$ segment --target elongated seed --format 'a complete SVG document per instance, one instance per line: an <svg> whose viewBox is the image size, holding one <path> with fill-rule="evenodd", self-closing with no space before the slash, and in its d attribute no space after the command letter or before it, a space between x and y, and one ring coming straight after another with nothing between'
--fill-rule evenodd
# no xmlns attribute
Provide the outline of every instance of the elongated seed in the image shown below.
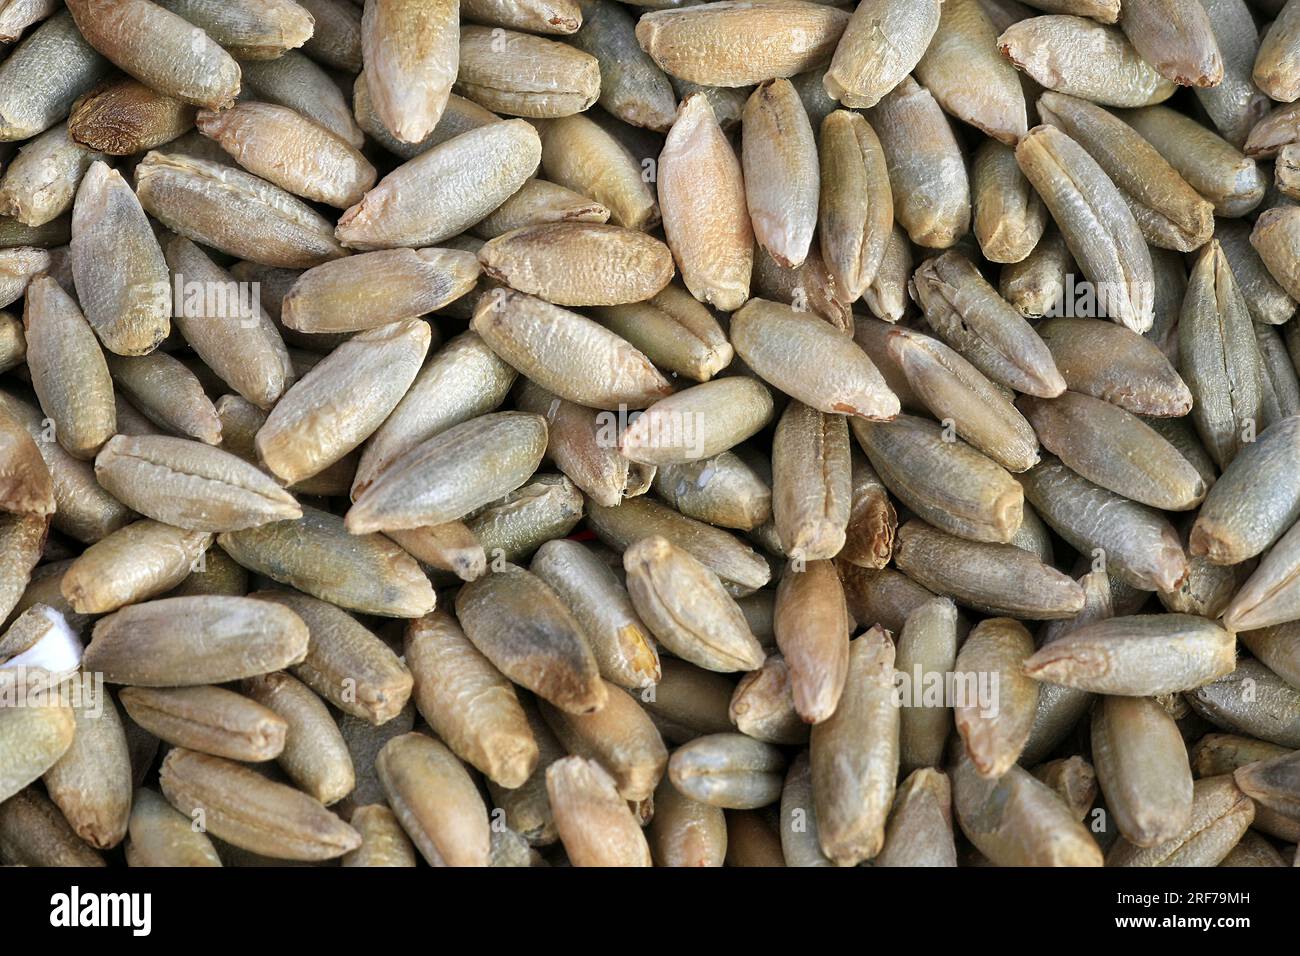
<svg viewBox="0 0 1300 956"><path fill-rule="evenodd" d="M240 65L243 80L259 99L288 107L330 129L355 147L361 148L364 137L340 89L323 69L306 56L295 50L290 50L273 60L261 61L244 60Z"/></svg>
<svg viewBox="0 0 1300 956"><path fill-rule="evenodd" d="M307 268L345 255L328 221L303 202L274 185L241 170L202 159L154 150L147 153L135 170L136 191L143 208L170 229L194 241L260 264L288 268Z"/></svg>
<svg viewBox="0 0 1300 956"><path fill-rule="evenodd" d="M454 620L443 612L437 612L407 626L404 654L415 678L415 701L421 713L447 745L503 787L517 787L527 779L537 765L538 749L511 685L469 641Z"/></svg>
<svg viewBox="0 0 1300 956"><path fill-rule="evenodd" d="M626 802L617 792L613 778L596 762L577 756L570 756L556 761L546 770L546 788L555 816L555 825L570 862L576 866L650 866L652 861L646 838Z"/></svg>
<svg viewBox="0 0 1300 956"><path fill-rule="evenodd" d="M834 557L844 546L851 504L852 488L849 429L842 415L829 415L792 400L778 423L773 441L773 463L772 509L777 532L785 551L813 561Z"/></svg>
<svg viewBox="0 0 1300 956"><path fill-rule="evenodd" d="M120 175L99 160L92 164L79 186L72 221L72 268L77 284L79 300L89 322L107 348L122 355L141 355L154 349L168 333L171 298L165 259L137 199Z"/></svg>
<svg viewBox="0 0 1300 956"><path fill-rule="evenodd" d="M1271 275L1293 300L1300 298L1300 271L1295 262L1294 251L1300 239L1300 208L1280 206L1264 211L1257 220L1249 241Z"/></svg>
<svg viewBox="0 0 1300 956"><path fill-rule="evenodd" d="M1034 721L1039 690L1036 682L1021 672L1023 662L1033 653L1033 642L1023 624L1006 618L988 618L973 629L957 656L953 671L958 687L966 687L966 695L954 707L954 723L977 773L988 778L999 778L1015 764L1028 738ZM979 691L981 685L998 687L996 705L990 706L987 691Z"/></svg>
<svg viewBox="0 0 1300 956"><path fill-rule="evenodd" d="M953 727L953 712L935 692L943 688L935 685L936 676L952 672L957 656L959 616L954 603L948 598L933 598L921 604L908 614L898 637L895 667L910 691L901 701L899 736L900 767L906 772L922 767L938 767L942 761L945 748Z"/></svg>
<svg viewBox="0 0 1300 956"><path fill-rule="evenodd" d="M96 458L96 478L109 492L135 510L158 521L195 531L234 531L301 516L301 509L295 500L258 469L229 453L198 442L164 436L118 436L108 442Z"/></svg>
<svg viewBox="0 0 1300 956"><path fill-rule="evenodd" d="M590 0L580 3L575 0L563 0L556 3L537 3L544 10L541 18L549 21L545 29L530 24L518 24L519 28L537 32L573 34L570 41L574 46L598 60L600 69L600 105L612 115L632 125L662 131L670 127L675 110L675 94L667 76L639 46L635 33L636 17L621 4L605 0Z"/></svg>
<svg viewBox="0 0 1300 956"><path fill-rule="evenodd" d="M668 762L668 774L674 786L689 798L711 805L731 809L751 809L767 805L778 798L782 788L786 760L776 747L736 733L720 733L700 737L677 749Z"/></svg>
<svg viewBox="0 0 1300 956"><path fill-rule="evenodd" d="M1077 142L1053 126L1039 126L1017 145L1016 156L1022 170L1041 196L1059 226L1069 248L1086 276L1107 293L1106 312L1115 320L1139 333L1149 329L1153 320L1154 278L1147 248L1137 224L1121 193L1096 161Z"/></svg>
<svg viewBox="0 0 1300 956"><path fill-rule="evenodd" d="M507 564L504 570L487 575L462 587L456 598L457 615L469 639L503 674L565 711L579 714L593 712L603 706L608 694L599 679L597 664L576 620L549 586L526 570Z"/></svg>
<svg viewBox="0 0 1300 956"><path fill-rule="evenodd" d="M1036 325L1036 330L1050 349L1057 367L1071 392L1089 395L1138 415L1179 417L1186 414L1193 407L1192 394L1167 358L1149 340L1113 323L1093 319L1059 317Z"/></svg>
<svg viewBox="0 0 1300 956"><path fill-rule="evenodd" d="M1193 804L1193 782L1186 749L1175 722L1154 699L1110 696L1103 699L1092 716L1092 750L1099 784L1122 834L1136 846L1149 847L1173 839L1189 823Z"/></svg>
<svg viewBox="0 0 1300 956"><path fill-rule="evenodd" d="M476 307L472 327L500 357L548 390L568 400L595 407L613 408L623 405L640 409L671 392L669 384L640 351L618 336L589 319L533 297L502 288L485 295Z"/></svg>
<svg viewBox="0 0 1300 956"><path fill-rule="evenodd" d="M1199 102L1225 139L1240 148L1254 125L1268 110L1271 105L1268 96L1255 85L1252 75L1259 47L1259 34L1250 9L1243 0L1201 0L1201 5L1209 16L1210 24L1224 67L1223 81L1212 87L1197 87L1195 91Z"/></svg>
<svg viewBox="0 0 1300 956"><path fill-rule="evenodd" d="M1300 543L1300 534L1296 534L1294 524L1261 559L1258 566L1243 583L1223 612L1225 626L1237 631L1247 631L1272 625L1282 625L1297 619L1293 614L1299 597L1296 586L1298 563L1297 547ZM1252 648L1252 653L1274 666L1266 654L1256 653ZM1262 518L1266 521L1274 516L1255 515L1257 520ZM1216 555L1210 553L1206 559L1216 561Z"/></svg>
<svg viewBox="0 0 1300 956"><path fill-rule="evenodd" d="M820 139L821 175L821 196L818 220L822 256L839 293L849 302L859 298L875 279L892 233L894 210L886 158L875 132L862 116L843 109L829 114L822 123Z"/></svg>
<svg viewBox="0 0 1300 956"><path fill-rule="evenodd" d="M1014 151L1006 145L993 140L983 142L975 154L971 176L975 234L983 254L993 262L1012 263L1024 260L1042 237L1048 218L1044 204L1016 164Z"/></svg>
<svg viewBox="0 0 1300 956"><path fill-rule="evenodd" d="M158 92L137 80L124 79L110 85L93 91L75 103L69 118L68 132L77 143L108 154L126 156L152 149L178 137L193 126L196 111L193 106Z"/></svg>
<svg viewBox="0 0 1300 956"><path fill-rule="evenodd" d="M353 764L343 737L325 703L303 683L288 674L280 672L244 681L244 692L256 702L270 709L286 723L286 729L283 748L276 758L279 765L300 789L327 806L336 802L353 791L355 783Z"/></svg>
<svg viewBox="0 0 1300 956"><path fill-rule="evenodd" d="M607 131L584 115L574 115L549 121L540 132L542 146L541 163L547 179L591 198L610 210L610 222L634 229L648 229L660 221L654 190L642 176L642 168L626 147Z"/></svg>
<svg viewBox="0 0 1300 956"><path fill-rule="evenodd" d="M1256 163L1216 133L1183 115L1163 106L1151 106L1119 114L1130 125L1162 155L1198 193L1214 205L1216 214L1222 216L1240 216L1256 207L1263 198L1266 182Z"/></svg>
<svg viewBox="0 0 1300 956"><path fill-rule="evenodd" d="M931 590L986 613L1036 620L1073 617L1083 606L1083 593L1073 581L1015 545L973 542L944 533L914 519L900 528L895 558L897 567Z"/></svg>
<svg viewBox="0 0 1300 956"><path fill-rule="evenodd" d="M627 574L627 587L638 614L659 641L678 656L707 669L722 672L755 669L763 663L764 655L735 602L726 592L716 575L684 549L657 535L638 540L624 551L623 561Z"/></svg>
<svg viewBox="0 0 1300 956"><path fill-rule="evenodd" d="M213 539L209 532L190 531L146 519L123 527L87 548L69 567L63 577L59 588L77 613L93 614L109 612L162 594L185 579Z"/></svg>
<svg viewBox="0 0 1300 956"><path fill-rule="evenodd" d="M592 528L608 545L622 551L645 537L662 536L714 572L732 593L744 594L764 586L770 578L770 570L766 562L749 547L727 532L687 517L655 501L640 497L626 500L614 509L589 503L588 518Z"/></svg>
<svg viewBox="0 0 1300 956"><path fill-rule="evenodd" d="M696 298L726 312L737 309L748 299L753 257L754 235L748 211L741 164L722 132L705 97L696 95L684 99L658 159L658 196L666 238L681 271L684 284ZM641 21L645 25L653 13Z"/></svg>
<svg viewBox="0 0 1300 956"><path fill-rule="evenodd" d="M526 226L489 240L478 253L486 274L524 293L532 294L559 305L572 306L614 305L647 300L662 289L673 276L672 256L667 246L642 232L606 224L561 222Z"/></svg>
<svg viewBox="0 0 1300 956"><path fill-rule="evenodd" d="M27 225L37 227L45 225L72 209L77 188L86 172L95 161L102 159L102 154L84 147L70 136L67 123L52 128L24 145L8 167L0 184L0 210Z"/></svg>
<svg viewBox="0 0 1300 956"><path fill-rule="evenodd" d="M534 172L541 155L540 141L531 126L519 120L492 124L463 133L423 153L386 176L339 220L338 239L353 248L368 249L434 245L482 219L505 200ZM463 181L467 168L476 170L472 182Z"/></svg>
<svg viewBox="0 0 1300 956"><path fill-rule="evenodd" d="M1169 99L1176 89L1175 84L1164 77L1137 52L1119 29L1076 16L1039 16L1023 20L1008 27L997 40L1000 51L1018 68L1047 88L1109 106L1143 106Z"/></svg>
<svg viewBox="0 0 1300 956"><path fill-rule="evenodd" d="M218 543L233 559L245 567L331 603L363 613L395 617L419 617L434 609L435 597L432 587L414 559L382 535L352 535L345 530L343 518L309 507L298 520L273 522L258 528L223 534Z"/></svg>
<svg viewBox="0 0 1300 956"><path fill-rule="evenodd" d="M873 107L886 94L897 86L915 66L925 52L940 22L941 4L938 0L924 0L920 3L910 3L905 0L872 0L856 8L836 46L831 62L822 81L826 94L849 108Z"/></svg>
<svg viewBox="0 0 1300 956"><path fill-rule="evenodd" d="M783 857L787 866L814 867L829 867L835 864L822 853L818 831L809 754L805 751L800 753L790 765L782 792L780 807L780 834Z"/></svg>
<svg viewBox="0 0 1300 956"><path fill-rule="evenodd" d="M1007 399L1006 394L959 354L939 341L906 329L898 329L887 335L886 346L917 396L941 422L952 422L958 435L1010 471L1024 471L1038 461L1037 438L1029 424Z"/></svg>
<svg viewBox="0 0 1300 956"><path fill-rule="evenodd" d="M218 686L168 688L128 687L121 691L122 704L133 720L147 731L172 745L245 762L272 760L284 749L287 723L266 706Z"/></svg>
<svg viewBox="0 0 1300 956"><path fill-rule="evenodd" d="M588 641L602 677L622 687L638 688L656 684L662 673L655 643L646 625L637 614L629 594L612 570L583 545L570 540L556 539L546 543L537 551L529 569L545 582L566 602Z"/></svg>
<svg viewBox="0 0 1300 956"><path fill-rule="evenodd" d="M849 638L850 624L842 586L831 562L827 560L812 560L800 571L789 565L778 587L774 615L776 638L788 668L794 707L803 720L811 724L821 723L834 715L844 689L849 665Z"/></svg>
<svg viewBox="0 0 1300 956"><path fill-rule="evenodd" d="M656 790L654 796L655 814L647 831L653 860L657 866L695 867L699 866L722 867L727 847L727 827L723 809L694 800L683 794L665 777Z"/></svg>
<svg viewBox="0 0 1300 956"><path fill-rule="evenodd" d="M1295 78L1300 70L1300 12L1294 3L1288 3L1282 7L1274 21L1262 37L1253 72L1254 82L1273 99L1283 102L1293 102L1300 98L1300 82Z"/></svg>
<svg viewBox="0 0 1300 956"><path fill-rule="evenodd" d="M875 277L864 293L863 300L874 316L888 322L897 322L903 317L908 305L907 283L912 271L912 250L906 233L896 222L892 230Z"/></svg>
<svg viewBox="0 0 1300 956"><path fill-rule="evenodd" d="M91 458L117 429L112 384L103 354L91 328L72 299L49 276L38 276L26 295L24 315L27 366L43 410L56 425L55 436L70 455L82 459Z"/></svg>
<svg viewBox="0 0 1300 956"><path fill-rule="evenodd" d="M940 249L950 247L970 229L970 188L965 161L947 118L931 93L909 76L905 78L866 115L884 151L894 201L894 216L916 245Z"/></svg>
<svg viewBox="0 0 1300 956"><path fill-rule="evenodd" d="M1228 264L1216 242L1211 242L1199 258L1192 274L1179 325L1179 347L1182 371L1195 400L1192 415L1204 443L1219 467L1225 467L1247 445L1246 439L1259 425L1262 409L1262 369L1247 307Z"/></svg>
<svg viewBox="0 0 1300 956"><path fill-rule="evenodd" d="M107 682L149 687L173 687L220 683L270 672L300 662L307 652L308 630L301 618L289 610L241 597L200 596L159 599L126 607L101 619L95 624L93 650L89 649L83 663L88 672L102 671ZM184 629L176 629L178 619L186 622Z"/></svg>
<svg viewBox="0 0 1300 956"><path fill-rule="evenodd" d="M618 504L624 495L636 495L646 473L654 474L654 467L633 463L619 452L616 423L608 415L557 397L531 382L524 382L514 398L519 410L542 416L546 419L546 455L586 494L599 504L612 507Z"/></svg>
<svg viewBox="0 0 1300 956"><path fill-rule="evenodd" d="M1254 819L1254 807L1251 801L1236 785L1231 777L1225 775L1198 780L1194 783L1190 817L1184 828L1173 837L1144 849L1125 839L1118 840L1106 855L1107 866L1214 866L1229 853Z"/></svg>
<svg viewBox="0 0 1300 956"><path fill-rule="evenodd" d="M106 865L103 857L76 834L57 806L33 787L8 798L0 808L0 855L11 865L47 867L100 867Z"/></svg>
<svg viewBox="0 0 1300 956"><path fill-rule="evenodd" d="M1044 446L1075 472L1102 487L1151 507L1174 511L1189 510L1199 504L1206 494L1205 484L1191 463L1171 444L1133 414L1099 399L1069 390L1050 402L1025 396L1017 405L1026 415Z"/></svg>
<svg viewBox="0 0 1300 956"><path fill-rule="evenodd" d="M950 779L939 769L921 768L908 776L897 789L881 852L873 861L872 865L889 867L922 866L944 867L958 865L953 836L952 801Z"/></svg>
<svg viewBox="0 0 1300 956"><path fill-rule="evenodd" d="M0 739L4 744L4 756L0 763L0 795L7 801L30 783L39 778L65 754L74 742L77 722L73 709L62 701L56 699L39 706L7 706L0 710ZM25 676L18 670L0 671L0 687L8 697L22 692Z"/></svg>
<svg viewBox="0 0 1300 956"><path fill-rule="evenodd" d="M134 867L218 867L222 864L206 833L195 830L192 821L175 809L153 790L142 787L136 789L131 797L128 835L125 850L128 865Z"/></svg>
<svg viewBox="0 0 1300 956"><path fill-rule="evenodd" d="M666 73L697 84L740 88L776 77L788 77L828 63L849 18L844 11L799 0L778 0L759 4L737 0L725 0L722 7L654 11L641 17L635 32L642 47Z"/></svg>
<svg viewBox="0 0 1300 956"><path fill-rule="evenodd" d="M941 9L937 30L915 68L915 78L931 92L948 113L980 129L1001 142L1013 146L1027 130L1025 99L1015 68L998 53L997 32L977 0L947 0Z"/></svg>
<svg viewBox="0 0 1300 956"><path fill-rule="evenodd" d="M489 240L519 228L552 223L607 223L611 211L601 204L565 187L540 179L530 179L513 195L486 218L472 227L470 231L476 236Z"/></svg>
<svg viewBox="0 0 1300 956"><path fill-rule="evenodd" d="M845 692L832 717L813 727L810 754L818 832L823 852L838 865L854 865L877 854L884 842L886 819L892 804L899 760L899 709L894 698L894 648L887 632L877 625L851 642Z"/></svg>
<svg viewBox="0 0 1300 956"><path fill-rule="evenodd" d="M747 205L757 241L780 265L797 268L806 257L817 223L820 178L817 145L809 119L796 91L788 80L778 79L760 85L746 102L743 120L748 133L743 142L742 157ZM881 160L881 182L885 181Z"/></svg>
<svg viewBox="0 0 1300 956"><path fill-rule="evenodd" d="M545 450L546 424L540 416L514 412L492 413L455 426L424 442L394 461L358 498L346 517L346 527L354 533L428 526L462 518L471 511L520 486L534 472Z"/></svg>
<svg viewBox="0 0 1300 956"><path fill-rule="evenodd" d="M392 739L381 751L376 761L379 774L389 801L402 826L427 862L433 866L487 866L489 850L489 827L486 810L465 768L443 744L422 734L412 733Z"/></svg>
<svg viewBox="0 0 1300 956"><path fill-rule="evenodd" d="M1102 853L1090 831L1074 817L1073 812L1053 790L1019 766L1013 766L1000 778L981 777L968 756L961 751L951 768L954 811L962 832L996 866L1103 866Z"/></svg>
<svg viewBox="0 0 1300 956"><path fill-rule="evenodd" d="M598 762L614 779L620 796L629 801L644 800L653 793L667 765L668 755L661 737L648 715L628 692L606 682L607 702L595 713L583 715L565 713L543 701L539 703L541 713L563 746L571 753Z"/></svg>
<svg viewBox="0 0 1300 956"><path fill-rule="evenodd" d="M207 34L171 11L145 0L75 0L69 8L80 31L95 48L125 72L162 93L189 103L216 108L232 105L240 86L240 69L234 59Z"/></svg>
<svg viewBox="0 0 1300 956"><path fill-rule="evenodd" d="M584 498L567 476L552 473L538 473L528 483L494 501L470 520L468 528L490 556L495 568L502 561L521 561L526 559L544 542L570 533L582 517Z"/></svg>
<svg viewBox="0 0 1300 956"><path fill-rule="evenodd" d="M298 196L342 208L355 204L376 182L376 170L354 147L329 130L285 107L269 103L244 102L221 112L202 110L197 117L197 128L206 136L213 139L245 169Z"/></svg>
<svg viewBox="0 0 1300 956"><path fill-rule="evenodd" d="M458 69L460 34L457 4L449 2L418 3L407 0L382 0L366 5L360 26L362 56L366 67L371 100L380 122L401 142L418 143L433 131L443 113Z"/></svg>
<svg viewBox="0 0 1300 956"><path fill-rule="evenodd" d="M287 50L301 46L313 32L313 19L303 6L288 0L232 0L217 5L201 0L159 0L161 5L201 28L214 40L237 57L251 59L272 59L281 55Z"/></svg>
<svg viewBox="0 0 1300 956"><path fill-rule="evenodd" d="M185 296L175 304L174 314L176 326L189 344L211 370L238 393L260 408L269 408L280 399L295 377L284 343L274 324L255 302L248 302L235 295L209 303L209 295ZM238 287L233 276L213 263L211 259L188 239L176 237L166 245L165 257L174 274L205 289L233 290Z"/></svg>
<svg viewBox="0 0 1300 956"><path fill-rule="evenodd" d="M1139 54L1163 76L1182 86L1213 87L1221 83L1224 76L1224 63L1213 31L1209 14L1197 0L1131 0L1121 8L1120 26Z"/></svg>
<svg viewBox="0 0 1300 956"><path fill-rule="evenodd" d="M471 331L456 337L435 353L417 375L402 399L383 423L371 436L362 453L352 490L354 501L373 482L374 478L405 452L450 427L493 410L503 401L516 377L514 370L497 356L477 334Z"/></svg>
<svg viewBox="0 0 1300 956"><path fill-rule="evenodd" d="M1291 819L1300 819L1300 757L1294 752L1237 768L1233 775L1236 785L1260 806Z"/></svg>
<svg viewBox="0 0 1300 956"><path fill-rule="evenodd" d="M911 289L923 309L927 323L950 345L964 353L973 365L998 384L1043 397L1052 397L1064 391L1065 384L1056 368L1049 351L1025 320L984 280L972 262L954 250L924 261L914 274Z"/></svg>
<svg viewBox="0 0 1300 956"><path fill-rule="evenodd" d="M24 140L39 134L64 118L75 101L108 75L111 66L78 29L70 11L60 10L25 37L0 67L0 141Z"/></svg>
<svg viewBox="0 0 1300 956"><path fill-rule="evenodd" d="M1105 563L1106 570L1132 586L1148 590L1175 590L1187 576L1187 560L1177 534L1166 518L1155 510L1139 504L1089 482L1053 457L1047 458L1019 477L1026 498L1048 525L1079 551Z"/></svg>
<svg viewBox="0 0 1300 956"><path fill-rule="evenodd" d="M293 612L306 624L311 637L305 657L292 663L293 673L311 688L343 711L378 725L392 720L401 712L412 692L413 678L405 664L381 639L339 608L320 600L290 591L261 591L252 596Z"/></svg>
<svg viewBox="0 0 1300 956"><path fill-rule="evenodd" d="M763 299L752 299L732 317L731 336L736 352L760 377L810 407L830 413L855 415L865 419L886 420L896 417L899 409L898 399L887 387L883 378L862 349L819 319Z"/></svg>
<svg viewBox="0 0 1300 956"><path fill-rule="evenodd" d="M462 521L452 521L438 525L399 531L390 531L385 534L396 542L400 547L423 564L438 570L451 571L463 580L470 581L480 576L486 571L486 556L482 545Z"/></svg>
<svg viewBox="0 0 1300 956"><path fill-rule="evenodd" d="M290 484L318 473L355 448L378 427L396 405L418 371L430 343L430 326L421 320L405 320L362 332L343 344L292 387L275 407L257 435L257 453L269 469Z"/></svg>
<svg viewBox="0 0 1300 956"><path fill-rule="evenodd" d="M691 387L654 403L626 429L620 440L620 452L626 457L641 464L666 465L713 456L737 445L766 426L772 417L773 403L771 392L761 381L744 376L717 379Z"/></svg>
<svg viewBox="0 0 1300 956"><path fill-rule="evenodd" d="M344 855L341 865L347 867L403 867L412 868L416 866L416 855L414 846L406 835L397 817L386 805L368 804L354 810L349 822L362 836L361 847Z"/></svg>
<svg viewBox="0 0 1300 956"><path fill-rule="evenodd" d="M974 540L1007 543L1021 524L1024 497L1018 484L1003 468L959 440L946 440L942 427L913 416L901 416L893 423L872 423L855 420L851 423L855 435L885 485L909 508L940 529Z"/></svg>
<svg viewBox="0 0 1300 956"><path fill-rule="evenodd" d="M1289 750L1300 749L1300 692L1257 659L1242 658L1234 671L1184 696L1199 715L1218 727L1285 747Z"/></svg>
<svg viewBox="0 0 1300 956"><path fill-rule="evenodd" d="M1244 445L1211 490L1191 532L1189 548L1193 554L1206 556L1216 564L1232 565L1260 554L1278 539L1300 514L1300 479L1296 475L1297 443L1300 439L1300 416L1291 416L1265 429L1254 442ZM1270 488L1267 497L1253 492L1254 488Z"/></svg>
<svg viewBox="0 0 1300 956"><path fill-rule="evenodd" d="M595 103L601 91L599 63L596 58L567 44L501 28L465 25L461 27L459 43L459 68L455 76L455 88L457 93L495 112L533 118L561 117L581 112Z"/></svg>
<svg viewBox="0 0 1300 956"><path fill-rule="evenodd" d="M1235 636L1205 619L1189 615L1168 614L1112 618L1084 626L1039 649L1025 664L1025 672L1036 679L1102 693L1130 696L1154 696L1197 688L1231 672L1235 664Z"/></svg>
<svg viewBox="0 0 1300 956"><path fill-rule="evenodd" d="M360 846L360 835L311 797L225 759L175 747L164 760L160 778L164 795L177 810L189 816L201 811L207 831L236 846L279 859L331 859Z"/></svg>
<svg viewBox="0 0 1300 956"><path fill-rule="evenodd" d="M115 385L148 420L170 432L190 436L210 445L218 444L221 439L221 423L215 408L195 375L175 357L156 350L147 355L127 357L108 354L104 356Z"/></svg>

